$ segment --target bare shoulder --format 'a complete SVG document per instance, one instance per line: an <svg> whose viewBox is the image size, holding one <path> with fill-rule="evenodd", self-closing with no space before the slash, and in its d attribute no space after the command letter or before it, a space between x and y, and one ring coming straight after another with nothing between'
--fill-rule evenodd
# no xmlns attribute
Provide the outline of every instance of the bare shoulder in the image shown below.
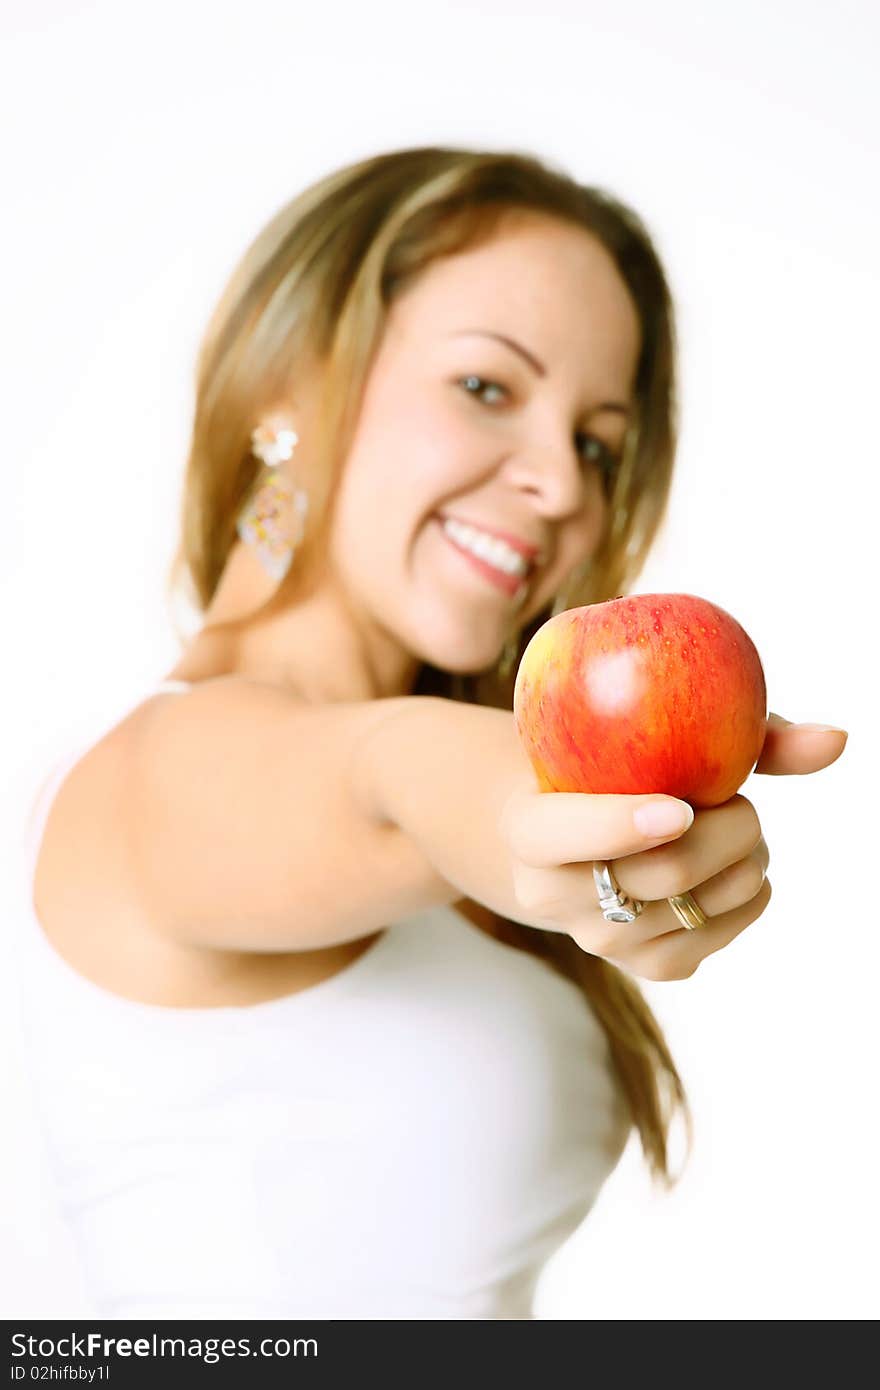
<svg viewBox="0 0 880 1390"><path fill-rule="evenodd" d="M183 979L181 956L157 940L130 890L120 852L120 813L126 806L121 790L126 748L151 708L175 696L156 693L141 702L97 739L82 753L60 782L50 803L36 851L30 901L38 926L54 951L77 973L115 994L138 1001L165 1004L176 1003Z"/></svg>
<svg viewBox="0 0 880 1390"><path fill-rule="evenodd" d="M34 910L47 940L75 971L117 995L145 1002L185 1008L258 1002L310 986L341 969L365 949L387 923L378 910L346 931L326 932L328 902L309 912L307 875L288 863L304 835L306 856L325 888L355 875L363 883L363 866L332 860L338 837L319 833L322 810L343 840L348 831L344 798L334 798L333 764L345 754L345 730L354 749L361 724L366 728L378 714L366 704L347 716L343 706L315 707L294 692L236 677L202 680L182 691L157 691L139 703L89 747L64 778L51 804L37 855L32 889ZM393 854L397 873L416 873L405 848L385 841L379 865ZM313 815L301 815L303 797L313 803ZM199 931L179 931L180 924L199 923Z"/></svg>
<svg viewBox="0 0 880 1390"><path fill-rule="evenodd" d="M157 691L136 704L82 753L70 768L57 789L46 824L43 842L51 831L55 840L62 828L68 841L75 825L94 824L102 809L108 805L108 793L120 790L115 781L131 769L131 760L147 738L154 752L158 741L173 736L209 739L222 733L223 716L237 712L240 716L278 718L288 710L305 705L305 701L295 693L288 695L279 689L234 677L200 681L179 692ZM115 804L117 812L124 807L124 802Z"/></svg>
<svg viewBox="0 0 880 1390"><path fill-rule="evenodd" d="M180 944L227 951L307 950L339 945L379 929L419 896L449 893L420 848L382 820L372 803L362 770L373 731L411 701L411 696L316 704L281 689L236 677L201 682L185 693L162 695L136 710L122 740L117 769L118 831L128 879L142 908L164 936Z"/></svg>

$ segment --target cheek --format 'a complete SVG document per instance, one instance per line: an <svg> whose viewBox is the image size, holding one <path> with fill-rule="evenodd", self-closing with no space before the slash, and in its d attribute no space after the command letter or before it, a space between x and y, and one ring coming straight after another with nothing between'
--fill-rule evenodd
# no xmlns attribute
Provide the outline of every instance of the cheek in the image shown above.
<svg viewBox="0 0 880 1390"><path fill-rule="evenodd" d="M450 412L435 400L404 417L399 430L395 429L392 447L397 465L395 483L407 492L413 501L420 499L423 508L431 512L473 482L474 440L461 423L450 416Z"/></svg>
<svg viewBox="0 0 880 1390"><path fill-rule="evenodd" d="M588 496L587 504L576 542L575 563L593 553L598 546L610 520L610 506L603 482L600 477L594 477Z"/></svg>
<svg viewBox="0 0 880 1390"><path fill-rule="evenodd" d="M340 523L347 534L360 527L367 518L383 527L396 542L414 541L419 527L480 479L474 468L473 440L462 426L450 420L449 413L438 406L428 409L423 404L419 410L395 412L393 428L389 428L386 418L380 428L371 429L366 421L344 466L343 479L339 494Z"/></svg>
<svg viewBox="0 0 880 1390"><path fill-rule="evenodd" d="M608 522L609 504L602 477L598 469L587 467L584 476L583 502L577 513L566 520L560 529L560 556L565 555L572 564L577 562L578 556L582 558L596 546Z"/></svg>
<svg viewBox="0 0 880 1390"><path fill-rule="evenodd" d="M368 571L376 575L408 568L413 562L413 554L431 542L437 511L442 510L455 490L455 481L451 482L448 452L435 445L408 446L401 438L377 452L361 452L347 460L344 481L337 495L331 532L331 551L338 567L345 573Z"/></svg>
<svg viewBox="0 0 880 1390"><path fill-rule="evenodd" d="M432 368L402 373L383 382L362 418L371 449L388 449L397 459L407 455L413 469L429 478L439 478L456 466L456 460L473 453L477 415L473 402L468 402L458 387Z"/></svg>
<svg viewBox="0 0 880 1390"><path fill-rule="evenodd" d="M609 520L609 509L600 485L597 481L595 485L595 497L591 488L583 516L573 523L563 539L552 569L539 583L538 591L540 598L535 607L536 612L568 583L571 577L595 552L599 545Z"/></svg>

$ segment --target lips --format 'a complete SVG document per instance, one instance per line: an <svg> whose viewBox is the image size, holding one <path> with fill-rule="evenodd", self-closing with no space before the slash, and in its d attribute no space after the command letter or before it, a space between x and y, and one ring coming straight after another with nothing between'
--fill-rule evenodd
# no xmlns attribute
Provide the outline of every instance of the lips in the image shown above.
<svg viewBox="0 0 880 1390"><path fill-rule="evenodd" d="M441 522L446 519L454 520L502 540L526 559L531 567L540 562L542 558L541 548L531 544L513 534L502 529L453 514L438 513Z"/></svg>
<svg viewBox="0 0 880 1390"><path fill-rule="evenodd" d="M462 560L467 568L475 571L494 587L520 603L528 591L528 574L524 577L504 572L466 548L460 545L449 535L438 515L436 519L439 533L444 545Z"/></svg>

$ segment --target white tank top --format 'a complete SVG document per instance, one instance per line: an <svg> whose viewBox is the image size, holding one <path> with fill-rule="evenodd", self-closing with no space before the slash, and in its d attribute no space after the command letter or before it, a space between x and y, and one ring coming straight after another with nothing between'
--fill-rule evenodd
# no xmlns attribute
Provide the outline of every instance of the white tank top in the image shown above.
<svg viewBox="0 0 880 1390"><path fill-rule="evenodd" d="M532 1295L543 1265L584 1219L624 1148L631 1126L602 1029L578 988L538 959L491 938L449 907L432 908L397 921L351 965L307 990L254 1005L199 1008L166 1007L128 1001L81 976L54 950L34 913L31 892L36 855L52 800L67 772L94 739L64 758L40 793L22 842L20 973L25 1052L46 1157L96 1314L117 1318L522 1319L532 1317ZM183 682L165 682L159 689L187 689Z"/></svg>

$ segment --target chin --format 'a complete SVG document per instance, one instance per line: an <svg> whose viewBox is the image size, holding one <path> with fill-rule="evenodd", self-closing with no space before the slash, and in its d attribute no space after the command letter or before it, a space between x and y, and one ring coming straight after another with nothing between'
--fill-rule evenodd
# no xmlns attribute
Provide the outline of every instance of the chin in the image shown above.
<svg viewBox="0 0 880 1390"><path fill-rule="evenodd" d="M448 660L439 655L425 658L428 663L437 669L452 675L464 676L484 674L494 663L494 659L482 664L458 660Z"/></svg>
<svg viewBox="0 0 880 1390"><path fill-rule="evenodd" d="M450 653L437 650L423 656L423 660L439 670L455 675L482 675L495 666L500 658L500 650L493 649L486 654L463 653L460 645Z"/></svg>

